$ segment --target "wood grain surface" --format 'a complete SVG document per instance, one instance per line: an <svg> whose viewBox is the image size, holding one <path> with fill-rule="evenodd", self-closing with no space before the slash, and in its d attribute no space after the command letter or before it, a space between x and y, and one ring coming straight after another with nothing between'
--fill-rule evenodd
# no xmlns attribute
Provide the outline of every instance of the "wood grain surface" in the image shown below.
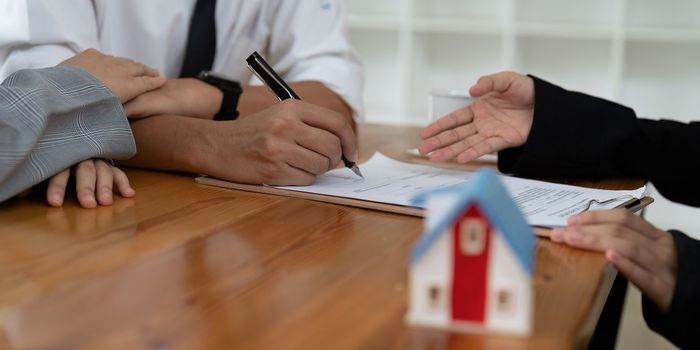
<svg viewBox="0 0 700 350"><path fill-rule="evenodd" d="M46 207L40 190L23 199L14 199L0 205L0 349L557 349L580 348L587 343L615 274L600 254L571 249L540 238L537 246L535 274L535 332L531 338L511 338L494 335L466 335L408 327L402 322L406 311L408 254L423 226L420 218L299 199L218 188L194 184L193 176L126 169L138 196L132 199L116 199L114 206L80 210L73 197L60 209ZM397 159L408 159L404 151L418 145L417 128L365 125L360 130L363 159L377 149ZM631 180L573 181L569 183L612 189L637 188L642 182Z"/></svg>

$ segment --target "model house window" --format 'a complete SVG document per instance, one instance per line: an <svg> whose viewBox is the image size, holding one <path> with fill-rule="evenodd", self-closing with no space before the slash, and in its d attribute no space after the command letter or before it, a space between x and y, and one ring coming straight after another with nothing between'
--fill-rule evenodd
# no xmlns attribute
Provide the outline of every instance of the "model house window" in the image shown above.
<svg viewBox="0 0 700 350"><path fill-rule="evenodd" d="M460 225L460 247L463 254L468 255L478 255L482 253L485 247L486 233L486 227L484 222L482 219L472 218L465 218Z"/></svg>
<svg viewBox="0 0 700 350"><path fill-rule="evenodd" d="M513 291L506 289L502 288L497 290L496 295L496 309L498 313L505 314L509 314L515 312L515 300Z"/></svg>
<svg viewBox="0 0 700 350"><path fill-rule="evenodd" d="M442 300L441 289L440 287L435 285L431 285L428 289L428 306L430 310L440 310L441 308Z"/></svg>

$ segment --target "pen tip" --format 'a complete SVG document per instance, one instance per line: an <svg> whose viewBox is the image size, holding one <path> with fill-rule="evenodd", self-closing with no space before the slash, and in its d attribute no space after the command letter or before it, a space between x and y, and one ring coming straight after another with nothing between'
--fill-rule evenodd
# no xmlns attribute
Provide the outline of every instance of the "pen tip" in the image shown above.
<svg viewBox="0 0 700 350"><path fill-rule="evenodd" d="M351 169L355 174L364 179L364 177L360 171L359 167L356 165L354 165Z"/></svg>

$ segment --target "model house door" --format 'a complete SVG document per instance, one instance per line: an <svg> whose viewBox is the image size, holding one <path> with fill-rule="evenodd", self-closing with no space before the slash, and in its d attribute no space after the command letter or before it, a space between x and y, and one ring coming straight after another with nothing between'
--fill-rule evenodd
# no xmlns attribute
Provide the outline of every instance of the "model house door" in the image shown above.
<svg viewBox="0 0 700 350"><path fill-rule="evenodd" d="M452 306L452 320L464 321L483 322L485 317L487 288L487 273L489 253L490 227L488 221L477 206L471 206L456 223L453 228L453 236L454 240L453 251L454 260L453 265Z"/></svg>

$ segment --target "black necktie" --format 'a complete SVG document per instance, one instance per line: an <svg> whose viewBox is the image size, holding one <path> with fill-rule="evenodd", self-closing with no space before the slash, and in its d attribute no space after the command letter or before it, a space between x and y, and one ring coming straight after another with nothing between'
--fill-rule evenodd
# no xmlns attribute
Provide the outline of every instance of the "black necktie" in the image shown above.
<svg viewBox="0 0 700 350"><path fill-rule="evenodd" d="M195 7L194 13L191 19L184 62L181 70L180 77L194 77L204 70L210 70L212 67L216 50L216 37L215 14L216 0L197 0Z"/></svg>

